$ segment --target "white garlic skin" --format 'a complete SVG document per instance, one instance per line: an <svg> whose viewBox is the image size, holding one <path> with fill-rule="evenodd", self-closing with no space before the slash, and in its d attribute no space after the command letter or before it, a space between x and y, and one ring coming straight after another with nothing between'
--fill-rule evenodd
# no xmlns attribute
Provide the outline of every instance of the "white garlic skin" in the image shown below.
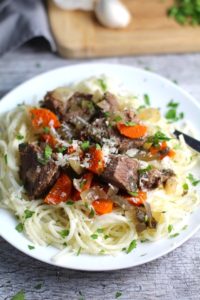
<svg viewBox="0 0 200 300"><path fill-rule="evenodd" d="M53 0L54 2L59 8L69 10L75 10L79 9L84 10L93 10L94 8L94 0Z"/></svg>
<svg viewBox="0 0 200 300"><path fill-rule="evenodd" d="M131 16L127 8L118 0L98 0L96 4L94 9L96 16L100 23L106 27L113 28L123 28L127 26L130 22L131 18Z"/></svg>

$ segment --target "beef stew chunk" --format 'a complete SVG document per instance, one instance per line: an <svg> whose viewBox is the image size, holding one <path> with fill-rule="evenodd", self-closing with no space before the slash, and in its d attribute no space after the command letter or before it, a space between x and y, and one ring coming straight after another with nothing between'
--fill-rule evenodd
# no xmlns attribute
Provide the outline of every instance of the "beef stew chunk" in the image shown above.
<svg viewBox="0 0 200 300"><path fill-rule="evenodd" d="M170 169L165 169L161 170L155 169L153 169L148 172L145 173L140 176L139 181L139 187L143 190L149 190L154 189L161 185L161 184L165 184L168 179L173 176L175 176L174 172Z"/></svg>
<svg viewBox="0 0 200 300"><path fill-rule="evenodd" d="M155 219L152 215L150 204L147 201L146 203L145 201L144 206L138 207L135 208L135 215L137 223L136 225L136 229L138 233L140 233L146 229L147 229L147 227L152 229L156 229L157 225L157 221Z"/></svg>
<svg viewBox="0 0 200 300"><path fill-rule="evenodd" d="M19 145L20 163L20 177L28 194L31 199L36 199L45 196L54 184L59 175L59 169L55 162L50 159L47 163L43 164L39 162L39 157L42 157L43 153L42 148L36 145L25 143Z"/></svg>
<svg viewBox="0 0 200 300"><path fill-rule="evenodd" d="M109 158L109 162L108 162L106 167L101 175L102 179L106 181L123 190L129 191L133 191L137 190L138 174L138 170L139 166L138 161L130 158L124 155L110 155Z"/></svg>

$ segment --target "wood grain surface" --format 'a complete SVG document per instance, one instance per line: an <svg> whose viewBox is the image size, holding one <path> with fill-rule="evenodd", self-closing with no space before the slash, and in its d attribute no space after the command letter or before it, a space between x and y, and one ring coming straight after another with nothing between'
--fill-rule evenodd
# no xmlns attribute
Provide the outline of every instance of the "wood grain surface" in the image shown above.
<svg viewBox="0 0 200 300"><path fill-rule="evenodd" d="M200 299L200 231L196 235L183 245L171 253L151 263L126 270L111 272L102 272L94 273L80 272L63 269L41 263L21 253L0 238L0 300L8 300L19 291L23 289L25 292L26 300L114 300L117 291L123 292L119 300L152 300L156 299L169 300L196 300ZM15 52L6 55L0 59L0 97L22 82L30 78L47 70L71 64L81 63L84 61L78 60L65 60L47 52L46 48L41 48L39 44L33 47L27 46ZM200 98L200 54L187 55L146 56L114 58L97 60L104 62L117 63L144 68L148 68L172 80L177 80L179 85L183 87L199 100Z"/></svg>
<svg viewBox="0 0 200 300"><path fill-rule="evenodd" d="M65 57L91 57L138 54L161 53L175 53L200 51L200 27L188 26L182 26L178 24L171 18L167 17L166 11L170 8L174 0L123 0L131 12L132 17L132 21L126 29L116 30L105 28L98 23L93 12L73 11L62 10L55 6L52 0L48 0L48 9L51 28L56 41L59 53Z"/></svg>

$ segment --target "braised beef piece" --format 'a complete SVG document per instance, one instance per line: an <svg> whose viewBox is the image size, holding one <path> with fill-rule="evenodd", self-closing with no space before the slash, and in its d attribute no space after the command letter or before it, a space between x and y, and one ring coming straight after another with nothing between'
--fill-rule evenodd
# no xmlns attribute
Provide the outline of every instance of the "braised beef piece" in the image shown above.
<svg viewBox="0 0 200 300"><path fill-rule="evenodd" d="M165 169L161 170L155 169L149 170L151 171L146 172L140 176L139 181L139 187L143 190L149 190L154 189L161 185L162 184L166 183L167 180L171 177L175 175L173 171L170 169Z"/></svg>
<svg viewBox="0 0 200 300"><path fill-rule="evenodd" d="M92 94L88 94L77 92L75 92L68 100L66 103L65 112L65 121L76 125L77 120L80 118L87 122L88 121L94 116L96 112L96 108L94 103L92 101Z"/></svg>
<svg viewBox="0 0 200 300"><path fill-rule="evenodd" d="M105 92L103 97L102 100L97 103L97 105L101 110L102 108L103 112L109 112L114 113L120 110L118 101L116 97L116 96L109 92Z"/></svg>
<svg viewBox="0 0 200 300"><path fill-rule="evenodd" d="M146 137L142 138L135 139L131 139L124 137L121 136L120 142L119 144L119 148L118 148L120 153L125 153L127 150L137 148L141 148L143 146L147 139Z"/></svg>
<svg viewBox="0 0 200 300"><path fill-rule="evenodd" d="M103 180L112 184L123 190L130 191L134 191L137 189L138 175L138 170L139 166L138 161L135 160L128 157L124 155L110 155L109 158L108 162L101 176Z"/></svg>
<svg viewBox="0 0 200 300"><path fill-rule="evenodd" d="M155 219L152 215L150 204L147 201L146 203L145 201L144 206L136 207L135 209L135 213L136 219L138 223L136 225L136 229L138 233L140 233L146 229L147 227L155 229L157 225L157 221Z"/></svg>
<svg viewBox="0 0 200 300"><path fill-rule="evenodd" d="M20 177L28 194L31 199L36 199L45 196L54 184L59 175L59 169L55 162L51 159L43 164L39 162L39 158L43 158L43 152L42 148L36 145L25 143L19 145L20 163Z"/></svg>
<svg viewBox="0 0 200 300"><path fill-rule="evenodd" d="M61 122L64 118L65 107L64 102L63 102L56 97L56 95L53 90L52 92L48 92L44 98L44 102L43 100L41 107L48 109L54 113L55 114L56 114L60 121L61 119Z"/></svg>

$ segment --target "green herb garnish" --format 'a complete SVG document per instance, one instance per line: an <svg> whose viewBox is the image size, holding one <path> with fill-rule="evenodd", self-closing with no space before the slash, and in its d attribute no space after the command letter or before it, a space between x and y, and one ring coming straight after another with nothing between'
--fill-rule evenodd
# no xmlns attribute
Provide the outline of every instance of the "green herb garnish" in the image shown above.
<svg viewBox="0 0 200 300"><path fill-rule="evenodd" d="M65 146L61 146L63 147L58 147L57 150L58 153L62 153L66 151L67 147Z"/></svg>
<svg viewBox="0 0 200 300"><path fill-rule="evenodd" d="M122 117L120 116L115 116L113 120L113 121L118 122L122 121Z"/></svg>
<svg viewBox="0 0 200 300"><path fill-rule="evenodd" d="M97 231L97 233L103 233L104 229L102 228L98 228Z"/></svg>
<svg viewBox="0 0 200 300"><path fill-rule="evenodd" d="M88 150L90 146L90 142L88 141L84 141L83 143L82 141L81 148L84 152L85 151Z"/></svg>
<svg viewBox="0 0 200 300"><path fill-rule="evenodd" d="M105 92L107 90L107 86L104 80L100 78L96 81L98 81L98 83L103 91Z"/></svg>
<svg viewBox="0 0 200 300"><path fill-rule="evenodd" d="M25 295L23 290L19 291L16 295L11 298L11 300L25 300Z"/></svg>
<svg viewBox="0 0 200 300"><path fill-rule="evenodd" d="M111 237L109 235L105 235L104 238L105 240Z"/></svg>
<svg viewBox="0 0 200 300"><path fill-rule="evenodd" d="M42 288L42 284L40 283L38 284L34 287L34 288L38 290Z"/></svg>
<svg viewBox="0 0 200 300"><path fill-rule="evenodd" d="M94 208L93 210L92 207L89 214L89 218L93 218L95 214Z"/></svg>
<svg viewBox="0 0 200 300"><path fill-rule="evenodd" d="M77 256L79 256L81 252L82 248L80 247L77 252Z"/></svg>
<svg viewBox="0 0 200 300"><path fill-rule="evenodd" d="M52 148L48 145L46 145L44 151L44 159L47 161L51 158L52 154Z"/></svg>
<svg viewBox="0 0 200 300"><path fill-rule="evenodd" d="M66 229L62 230L59 232L59 233L62 238L66 238L69 234L69 230L68 229L64 230Z"/></svg>
<svg viewBox="0 0 200 300"><path fill-rule="evenodd" d="M48 127L44 127L43 130L45 134L46 132L46 134L50 132L50 128Z"/></svg>
<svg viewBox="0 0 200 300"><path fill-rule="evenodd" d="M178 234L180 233L176 233L172 235L170 235L170 238L174 238L180 235Z"/></svg>
<svg viewBox="0 0 200 300"><path fill-rule="evenodd" d="M153 166L149 165L147 167L143 169L139 169L139 174L142 175L150 171L151 169L152 171L152 167Z"/></svg>
<svg viewBox="0 0 200 300"><path fill-rule="evenodd" d="M35 249L35 247L31 245L28 245L28 248L31 250Z"/></svg>
<svg viewBox="0 0 200 300"><path fill-rule="evenodd" d="M171 233L173 229L173 225L169 224L171 225L168 225L168 233Z"/></svg>
<svg viewBox="0 0 200 300"><path fill-rule="evenodd" d="M138 192L136 191L134 192L128 191L128 195L129 194L132 196L137 197L138 196Z"/></svg>
<svg viewBox="0 0 200 300"><path fill-rule="evenodd" d="M144 94L144 101L147 106L150 106L150 98L148 94Z"/></svg>
<svg viewBox="0 0 200 300"><path fill-rule="evenodd" d="M178 23L182 25L189 24L194 26L195 25L199 25L200 23L200 7L199 0L175 0L173 5L169 8L168 13L169 16L175 19Z"/></svg>
<svg viewBox="0 0 200 300"><path fill-rule="evenodd" d="M8 164L8 158L6 153L4 156L4 160L6 165Z"/></svg>
<svg viewBox="0 0 200 300"><path fill-rule="evenodd" d="M117 291L115 295L115 299L116 299L122 296L122 292L118 291Z"/></svg>
<svg viewBox="0 0 200 300"><path fill-rule="evenodd" d="M165 117L165 118L169 120L169 122L175 122L184 118L184 113L182 112L178 114L177 111L177 107L178 109L179 104L178 102L174 102L172 99L168 104L167 107L170 109L166 112Z"/></svg>
<svg viewBox="0 0 200 300"><path fill-rule="evenodd" d="M131 251L137 247L137 241L135 240L133 240L130 244L126 252L127 254L131 252Z"/></svg>
<svg viewBox="0 0 200 300"><path fill-rule="evenodd" d="M95 240L98 239L98 234L93 234L92 233L91 238Z"/></svg>
<svg viewBox="0 0 200 300"><path fill-rule="evenodd" d="M35 212L27 209L24 211L24 215L25 219L31 218L33 215L34 213Z"/></svg>
<svg viewBox="0 0 200 300"><path fill-rule="evenodd" d="M191 183L193 186L197 186L200 182L200 180L199 180L195 178L194 177L191 173L187 176L187 178Z"/></svg>
<svg viewBox="0 0 200 300"><path fill-rule="evenodd" d="M74 202L69 200L66 202L66 205L74 205Z"/></svg>
<svg viewBox="0 0 200 300"><path fill-rule="evenodd" d="M130 121L128 121L124 123L126 126L135 126L136 124L137 123Z"/></svg>
<svg viewBox="0 0 200 300"><path fill-rule="evenodd" d="M24 139L24 136L19 133L19 135L18 133L16 137L19 141L20 140Z"/></svg>
<svg viewBox="0 0 200 300"><path fill-rule="evenodd" d="M21 233L21 231L22 233L24 229L24 225L21 223L19 223L15 228L17 231Z"/></svg>
<svg viewBox="0 0 200 300"><path fill-rule="evenodd" d="M184 191L188 191L189 189L189 187L187 183L184 183L183 186L182 186Z"/></svg>
<svg viewBox="0 0 200 300"><path fill-rule="evenodd" d="M154 146L158 146L159 143L164 141L168 141L172 139L168 137L166 135L160 131L159 131L154 134L155 135L148 138L148 142L151 142Z"/></svg>
<svg viewBox="0 0 200 300"><path fill-rule="evenodd" d="M97 149L101 150L101 146L98 144L96 144L96 149Z"/></svg>

